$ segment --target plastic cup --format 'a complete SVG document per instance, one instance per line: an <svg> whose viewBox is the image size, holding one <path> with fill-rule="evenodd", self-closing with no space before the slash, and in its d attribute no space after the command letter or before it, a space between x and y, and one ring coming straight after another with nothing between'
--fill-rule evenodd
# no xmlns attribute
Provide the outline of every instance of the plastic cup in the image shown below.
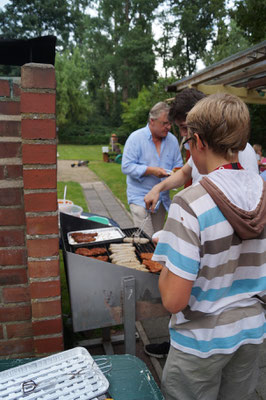
<svg viewBox="0 0 266 400"><path fill-rule="evenodd" d="M80 217L83 211L83 208L77 205L73 204L64 204L66 205L62 205L59 207L59 211L63 213L71 215L76 217Z"/></svg>

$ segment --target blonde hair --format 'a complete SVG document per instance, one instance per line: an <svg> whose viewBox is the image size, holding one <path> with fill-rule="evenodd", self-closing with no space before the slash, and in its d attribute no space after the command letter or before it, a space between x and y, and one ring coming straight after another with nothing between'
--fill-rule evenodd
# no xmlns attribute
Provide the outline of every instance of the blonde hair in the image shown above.
<svg viewBox="0 0 266 400"><path fill-rule="evenodd" d="M218 93L207 97L199 101L188 114L186 120L190 136L193 137L196 132L200 135L201 140L205 141L208 145L215 153L222 154L225 158L229 160L239 151L245 148L249 137L250 125L250 118L248 108L241 99L234 95Z"/></svg>
<svg viewBox="0 0 266 400"><path fill-rule="evenodd" d="M160 118L159 117L163 112L168 114L169 112L170 107L167 103L163 102L159 102L153 106L149 113L149 121L152 119L156 120L156 119Z"/></svg>

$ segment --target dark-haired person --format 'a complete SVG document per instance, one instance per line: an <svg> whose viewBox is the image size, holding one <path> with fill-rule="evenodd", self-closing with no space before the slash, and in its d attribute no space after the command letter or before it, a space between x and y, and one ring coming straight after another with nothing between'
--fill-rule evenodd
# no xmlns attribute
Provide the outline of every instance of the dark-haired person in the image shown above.
<svg viewBox="0 0 266 400"><path fill-rule="evenodd" d="M177 194L174 198L170 207L167 220L156 247L153 260L162 263L163 267L159 279L159 287L164 307L172 314L169 326L171 345L164 369L162 380L162 391L166 400L218 400L247 399L253 394L257 384L258 374L258 361L261 345L266 336L265 306L266 302L266 255L265 251L266 229L266 184L258 174L243 168L237 155L246 147L250 125L248 108L238 97L227 94L216 94L200 100L187 115L188 141L192 158L200 174L205 175L200 181Z"/></svg>
<svg viewBox="0 0 266 400"><path fill-rule="evenodd" d="M161 192L166 191L183 186L192 179L192 184L197 183L202 177L193 161L192 157L190 157L184 166L169 177L160 182L151 189L144 198L147 209L153 210L159 198ZM188 88L177 94L169 110L169 119L178 126L181 135L185 140L187 137L187 127L186 118L188 113L200 99L207 97L203 93L193 88ZM239 152L239 160L244 168L258 173L257 161L255 152L251 145L248 142L244 150ZM183 141L183 145L188 149L188 144Z"/></svg>

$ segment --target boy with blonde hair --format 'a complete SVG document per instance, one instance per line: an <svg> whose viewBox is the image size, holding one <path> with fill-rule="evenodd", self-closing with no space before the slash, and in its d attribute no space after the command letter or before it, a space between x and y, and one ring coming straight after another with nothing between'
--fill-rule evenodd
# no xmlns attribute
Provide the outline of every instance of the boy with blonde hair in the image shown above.
<svg viewBox="0 0 266 400"><path fill-rule="evenodd" d="M206 175L200 182L184 190L175 196L169 210L168 218L156 248L153 259L164 264L159 280L159 284L163 305L172 315L169 326L171 342L170 350L163 373L162 390L166 400L215 400L246 399L255 390L258 374L258 358L260 345L266 336L265 314L264 310L266 297L266 185L258 174L242 169L238 161L238 151L245 149L249 134L249 113L245 104L237 97L226 94L216 94L200 100L188 114L186 121L188 128L188 141L193 161L201 174Z"/></svg>

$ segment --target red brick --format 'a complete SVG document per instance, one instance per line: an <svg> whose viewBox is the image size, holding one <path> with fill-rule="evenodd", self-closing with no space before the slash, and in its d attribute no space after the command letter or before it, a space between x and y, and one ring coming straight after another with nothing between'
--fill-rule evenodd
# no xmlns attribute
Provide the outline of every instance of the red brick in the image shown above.
<svg viewBox="0 0 266 400"><path fill-rule="evenodd" d="M19 115L20 113L20 102L16 101L0 101L0 104L1 114L8 115Z"/></svg>
<svg viewBox="0 0 266 400"><path fill-rule="evenodd" d="M13 142L1 142L0 151L0 158L6 158L19 157L21 152L21 143Z"/></svg>
<svg viewBox="0 0 266 400"><path fill-rule="evenodd" d="M21 88L47 88L54 89L56 88L55 73L55 69L52 65L44 64L25 64L21 69Z"/></svg>
<svg viewBox="0 0 266 400"><path fill-rule="evenodd" d="M0 217L1 225L4 226L17 226L24 225L25 221L25 218L24 209L20 208L3 208L5 209L0 209Z"/></svg>
<svg viewBox="0 0 266 400"><path fill-rule="evenodd" d="M4 250L0 249L0 265L4 266L13 265L25 265L27 260L26 255L26 249L6 249Z"/></svg>
<svg viewBox="0 0 266 400"><path fill-rule="evenodd" d="M55 297L60 295L61 293L60 286L60 282L58 279L57 281L37 282L33 282L30 284L30 288L31 298L34 299L51 297Z"/></svg>
<svg viewBox="0 0 266 400"><path fill-rule="evenodd" d="M22 119L21 124L21 134L23 139L55 139L56 137L56 123L55 119ZM1 133L1 128L0 131Z"/></svg>
<svg viewBox="0 0 266 400"><path fill-rule="evenodd" d="M3 326L1 324L0 326L0 340L4 338L3 330Z"/></svg>
<svg viewBox="0 0 266 400"><path fill-rule="evenodd" d="M15 340L11 340L5 341L0 343L0 352L1 356L7 356L11 355L18 354L32 353L33 349L34 342L32 338L28 338L30 339L26 339L22 340L23 339Z"/></svg>
<svg viewBox="0 0 266 400"><path fill-rule="evenodd" d="M27 217L27 233L30 235L35 235L54 234L58 234L58 216L46 216L42 217Z"/></svg>
<svg viewBox="0 0 266 400"><path fill-rule="evenodd" d="M5 189L0 189L0 206L12 206L21 205L23 197L22 198L23 193L21 188L3 188Z"/></svg>
<svg viewBox="0 0 266 400"><path fill-rule="evenodd" d="M7 335L8 339L16 338L29 337L33 336L33 329L32 324L29 320L29 322L19 323L10 324L6 325L6 327Z"/></svg>
<svg viewBox="0 0 266 400"><path fill-rule="evenodd" d="M24 188L27 189L37 189L46 188L50 189L52 188L56 188L57 178L57 174L56 169L33 169L29 170L24 170Z"/></svg>
<svg viewBox="0 0 266 400"><path fill-rule="evenodd" d="M33 278L40 278L55 277L59 276L60 273L59 268L59 260L53 260L49 261L29 261L28 264L28 272L30 277Z"/></svg>
<svg viewBox="0 0 266 400"><path fill-rule="evenodd" d="M25 244L25 237L24 231L20 230L16 230L12 229L13 230L0 230L0 247L4 247L21 246Z"/></svg>
<svg viewBox="0 0 266 400"><path fill-rule="evenodd" d="M11 121L0 121L0 136L13 137L20 137L20 128L21 122L19 121L15 121L9 120ZM1 101L0 104L1 106Z"/></svg>
<svg viewBox="0 0 266 400"><path fill-rule="evenodd" d="M28 212L39 212L56 211L58 206L57 205L57 193L55 192L45 192L43 193L35 193L25 194L24 200L25 204L25 211Z"/></svg>
<svg viewBox="0 0 266 400"><path fill-rule="evenodd" d="M10 90L9 81L7 80L2 80L1 78L0 83L0 96L3 97L10 97Z"/></svg>
<svg viewBox="0 0 266 400"><path fill-rule="evenodd" d="M23 176L23 169L22 165L7 165L6 168L6 178L9 179L15 179L22 178Z"/></svg>
<svg viewBox="0 0 266 400"><path fill-rule="evenodd" d="M21 91L21 89L19 85L14 83L13 84L13 93L14 97L20 97Z"/></svg>
<svg viewBox="0 0 266 400"><path fill-rule="evenodd" d="M54 92L54 94L48 93L39 93L21 92L21 113L36 113L51 114L55 114L56 106L56 96Z"/></svg>
<svg viewBox="0 0 266 400"><path fill-rule="evenodd" d="M26 321L30 319L31 317L31 307L29 306L20 306L22 305L15 307L0 307L0 322L21 321ZM1 350L0 353L1 355Z"/></svg>
<svg viewBox="0 0 266 400"><path fill-rule="evenodd" d="M32 324L34 335L34 336L47 335L62 333L62 322L61 318L59 318L50 320L46 319L41 321L34 321Z"/></svg>
<svg viewBox="0 0 266 400"><path fill-rule="evenodd" d="M61 301L59 300L53 300L53 301L33 302L32 305L32 317L37 319L40 318L49 317L54 316L61 315Z"/></svg>
<svg viewBox="0 0 266 400"><path fill-rule="evenodd" d="M45 239L31 239L27 240L27 244L28 254L29 257L37 258L48 257L57 256L59 253L59 239L57 238L49 238Z"/></svg>
<svg viewBox="0 0 266 400"><path fill-rule="evenodd" d="M51 353L55 353L63 351L64 349L63 337L61 335L60 337L56 337L39 339L35 339L34 341L35 353L39 355L44 354Z"/></svg>
<svg viewBox="0 0 266 400"><path fill-rule="evenodd" d="M3 166L0 166L0 178L1 180L8 179L13 179L22 178L23 174L23 169L22 165L7 165Z"/></svg>
<svg viewBox="0 0 266 400"><path fill-rule="evenodd" d="M0 270L0 286L7 285L24 284L28 282L27 275L27 273L25 269L4 269Z"/></svg>
<svg viewBox="0 0 266 400"><path fill-rule="evenodd" d="M22 156L23 164L56 164L57 160L57 146L52 144L24 144L22 147Z"/></svg>
<svg viewBox="0 0 266 400"><path fill-rule="evenodd" d="M6 287L8 288L3 288L2 293L3 299L5 303L11 303L26 302L30 301L31 297L30 296L30 292L28 287Z"/></svg>

